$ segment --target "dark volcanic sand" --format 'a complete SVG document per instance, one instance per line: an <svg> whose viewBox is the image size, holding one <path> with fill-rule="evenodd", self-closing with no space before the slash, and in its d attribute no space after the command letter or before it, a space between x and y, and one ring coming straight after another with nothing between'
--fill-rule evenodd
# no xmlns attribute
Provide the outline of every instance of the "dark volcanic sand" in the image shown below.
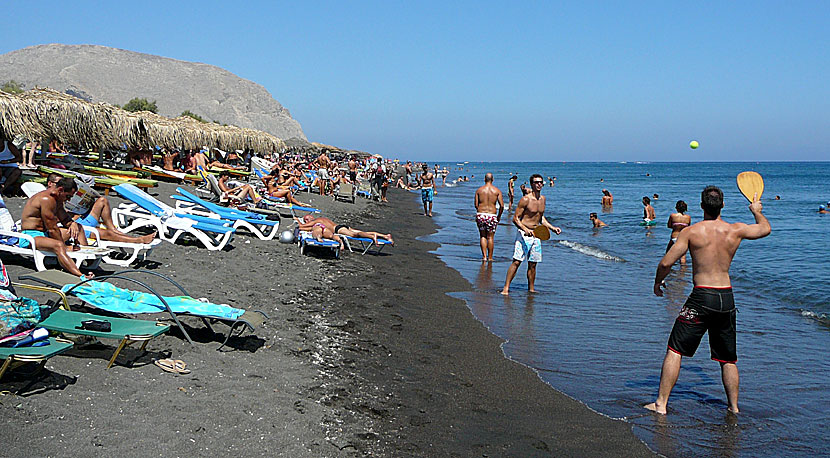
<svg viewBox="0 0 830 458"><path fill-rule="evenodd" d="M196 295L249 310L263 310L271 317L263 328L231 340L225 351L215 351L220 342L196 320L184 320L197 343L193 348L175 330L151 342L146 356L128 348L113 369L104 369L113 344L84 346L49 361L44 372L30 377L23 367L0 380L0 415L0 442L3 456L155 455L164 456L349 456L357 454L388 456L535 456L540 455L643 456L652 454L633 434L628 424L603 417L546 385L530 369L506 359L500 349L501 341L475 320L463 302L443 293L470 289L470 284L429 252L435 245L414 239L434 231L433 220L419 215L413 194L391 190L391 205L360 201L356 206L306 194L301 195L337 222L394 234L397 244L378 256L345 253L343 259L300 255L297 247L237 235L226 252L212 252L193 246L163 244L155 250L145 268L169 275ZM151 363L162 356L185 360L193 373L182 377L163 372ZM32 261L2 255L12 279L33 270ZM14 217L19 217L23 199L5 199ZM163 185L156 191L167 202L176 186ZM48 297L20 290L21 294L39 298ZM139 356L132 368L123 364Z"/></svg>

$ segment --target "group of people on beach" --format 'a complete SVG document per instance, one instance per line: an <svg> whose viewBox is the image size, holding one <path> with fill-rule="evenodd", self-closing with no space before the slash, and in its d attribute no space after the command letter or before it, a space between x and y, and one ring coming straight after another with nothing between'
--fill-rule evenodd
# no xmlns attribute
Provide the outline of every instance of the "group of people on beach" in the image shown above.
<svg viewBox="0 0 830 458"><path fill-rule="evenodd" d="M685 265L687 252L691 255L694 289L679 313L669 337L666 354L663 361L657 399L643 407L661 414L666 414L669 395L678 379L682 358L694 356L704 334L709 333L711 358L720 364L729 412L738 413L739 374L737 369L736 332L736 311L729 273L731 262L742 241L758 239L769 235L772 226L762 212L763 207L757 194L748 207L755 220L755 224L729 223L723 220L720 214L723 207L723 192L717 186L706 186L701 193L702 221L692 225L685 201L678 201L675 207L677 212L670 215L667 226L673 231L665 254L658 264L652 293L662 298L665 278L678 260ZM541 239L535 235L535 228L542 226L558 235L562 231L545 218L545 196L540 194L545 181L541 174L532 174L530 178L530 190L519 199L512 221L517 230L512 259L501 294L508 295L510 286L521 264L527 260L528 292L535 293L536 265L542 260ZM475 191L476 224L479 232L482 261L493 262L494 237L505 207L502 192L493 185L493 175L487 172L484 185ZM643 197L644 221L654 221L656 216L649 197ZM607 208L613 205L613 194L603 188L602 207ZM517 176L513 174L508 181L509 200L508 212L512 206L513 188ZM590 215L594 228L606 226L594 212Z"/></svg>

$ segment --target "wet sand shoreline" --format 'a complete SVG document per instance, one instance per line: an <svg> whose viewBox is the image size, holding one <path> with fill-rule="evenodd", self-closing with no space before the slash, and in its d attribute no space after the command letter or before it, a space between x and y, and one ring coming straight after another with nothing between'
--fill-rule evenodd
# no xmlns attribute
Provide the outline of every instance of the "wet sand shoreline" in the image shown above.
<svg viewBox="0 0 830 458"><path fill-rule="evenodd" d="M125 357L140 357L134 367L124 367L124 355L113 369L104 369L113 341L51 359L45 372L32 377L21 374L7 375L0 388L12 392L0 397L1 435L8 456L99 454L143 455L344 456L363 454L386 456L425 456L652 455L626 424L602 416L544 384L532 370L505 358L499 346L502 342L473 317L463 301L446 296L445 292L470 290L469 283L429 252L436 245L415 239L436 230L431 219L421 216L413 194L391 189L389 205L361 201L357 204L332 203L330 198L301 195L335 221L384 232L392 232L398 244L378 256L345 253L343 259L300 255L297 247L237 235L226 252L209 252L202 248L164 243L150 257L155 263L144 267L169 275L199 296L248 310L263 310L271 317L263 328L231 340L229 350L216 352L220 342L196 320L186 321L197 346L190 346L176 330L151 342L145 357L131 349ZM185 360L194 373L186 376L168 375L152 365L152 360L167 356ZM12 279L33 269L31 261L3 256ZM6 199L13 216L18 216L23 199ZM162 185L157 191L167 201L175 186Z"/></svg>

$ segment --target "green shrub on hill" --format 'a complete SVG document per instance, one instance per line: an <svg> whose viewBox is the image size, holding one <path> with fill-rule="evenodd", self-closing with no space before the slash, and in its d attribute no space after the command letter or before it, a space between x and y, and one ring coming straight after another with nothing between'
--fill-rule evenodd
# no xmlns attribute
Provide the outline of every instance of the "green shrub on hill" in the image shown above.
<svg viewBox="0 0 830 458"><path fill-rule="evenodd" d="M14 80L11 80L0 86L0 91L13 94L18 94L24 92L23 85Z"/></svg>
<svg viewBox="0 0 830 458"><path fill-rule="evenodd" d="M132 112L143 111L148 111L153 113L157 113L157 109L156 101L149 102L146 98L133 98L122 107L124 110Z"/></svg>
<svg viewBox="0 0 830 458"><path fill-rule="evenodd" d="M208 122L207 121L198 115L194 113L189 110L184 110L186 111L182 112L181 116L185 116L190 117L200 122L204 123Z"/></svg>

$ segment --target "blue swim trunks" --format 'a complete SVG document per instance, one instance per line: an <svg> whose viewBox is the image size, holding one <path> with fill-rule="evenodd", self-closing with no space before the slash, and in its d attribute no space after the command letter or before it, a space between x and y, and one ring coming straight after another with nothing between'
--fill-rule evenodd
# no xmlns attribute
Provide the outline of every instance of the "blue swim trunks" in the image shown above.
<svg viewBox="0 0 830 458"><path fill-rule="evenodd" d="M421 189L421 192L422 202L426 203L429 202L433 202L434 192L434 188L430 187L429 188L425 188Z"/></svg>
<svg viewBox="0 0 830 458"><path fill-rule="evenodd" d="M98 227L99 225L99 221L94 217L90 214L86 216L79 219L75 221L83 226L94 227Z"/></svg>
<svg viewBox="0 0 830 458"><path fill-rule="evenodd" d="M32 237L48 237L43 231L35 230L22 230L21 232ZM28 248L30 245L27 239L19 238L19 246L23 248Z"/></svg>

